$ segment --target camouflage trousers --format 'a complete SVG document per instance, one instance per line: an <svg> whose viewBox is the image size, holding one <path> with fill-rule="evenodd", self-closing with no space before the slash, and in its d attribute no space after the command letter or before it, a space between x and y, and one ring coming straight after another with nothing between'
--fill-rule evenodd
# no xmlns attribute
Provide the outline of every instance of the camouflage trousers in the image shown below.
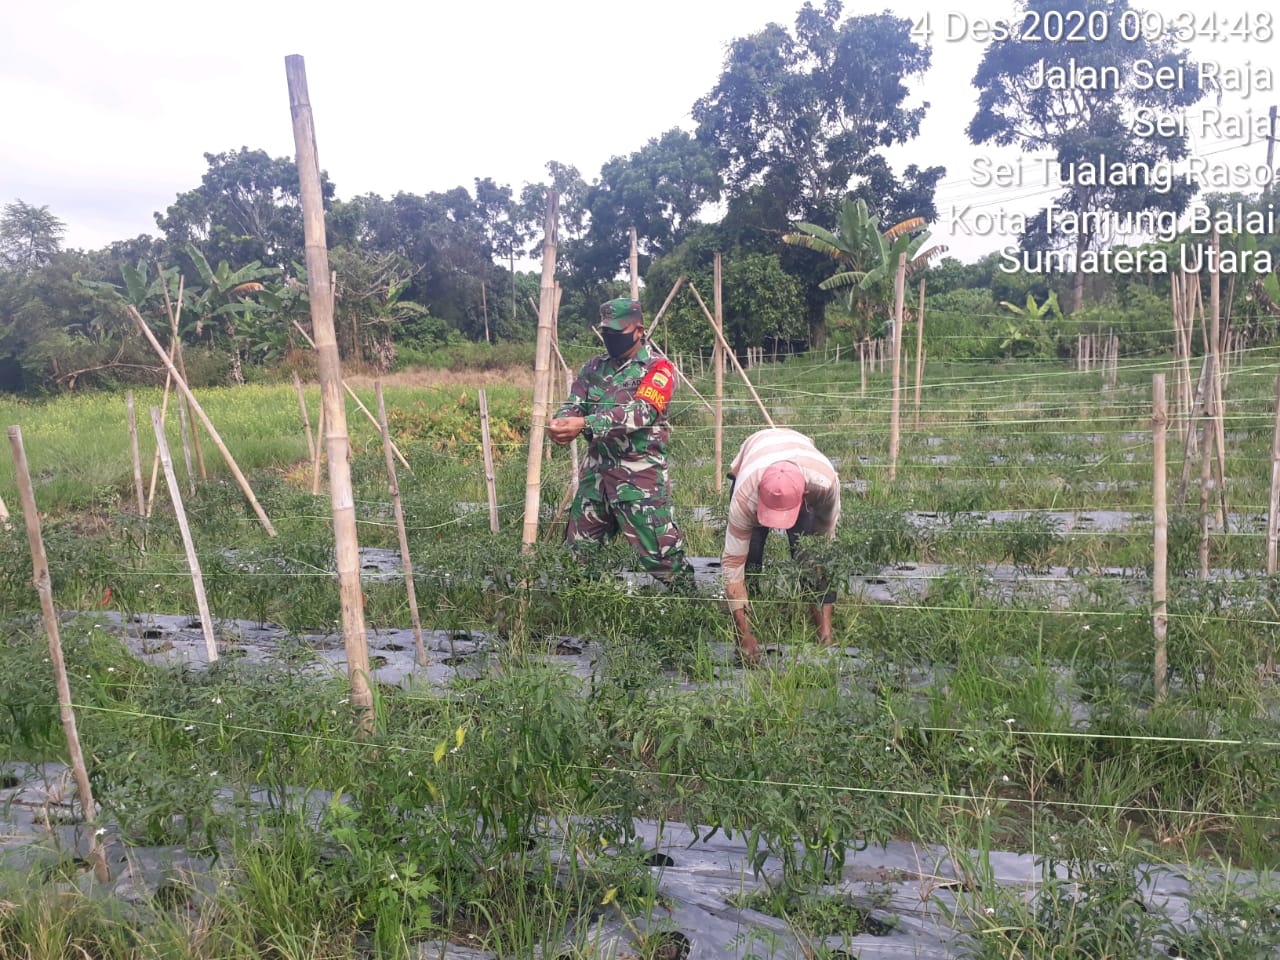
<svg viewBox="0 0 1280 960"><path fill-rule="evenodd" d="M683 536L673 517L670 486L665 467L651 466L639 471L614 466L584 470L571 507L565 541L577 552L584 552L620 533L637 552L642 570L672 585L692 586L693 570L685 557Z"/></svg>

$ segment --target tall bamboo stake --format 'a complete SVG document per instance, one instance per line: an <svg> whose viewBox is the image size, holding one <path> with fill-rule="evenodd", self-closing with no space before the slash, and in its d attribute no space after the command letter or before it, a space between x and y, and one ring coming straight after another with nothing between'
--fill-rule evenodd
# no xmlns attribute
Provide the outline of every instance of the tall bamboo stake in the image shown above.
<svg viewBox="0 0 1280 960"><path fill-rule="evenodd" d="M91 828L96 818L96 808L80 744L67 673L60 640L58 618L54 605L50 574L41 532L41 527L20 427L16 425L8 427L8 435L33 564L33 585L39 595L58 697L60 715L84 821ZM98 832L89 829L89 856L96 880L101 883L110 881L110 873Z"/></svg>
<svg viewBox="0 0 1280 960"><path fill-rule="evenodd" d="M638 279L638 252L637 233L636 229L633 225L629 230L630 236L630 252L629 259L630 281L630 295L632 299L638 299L639 294Z"/></svg>
<svg viewBox="0 0 1280 960"><path fill-rule="evenodd" d="M359 397L346 381L342 379L341 387L355 403L359 409L376 429L380 429L377 419L362 402ZM313 348L318 350L316 342L295 319L293 322L295 327ZM393 452L402 465L412 473L412 469L398 447L393 442L392 446ZM344 424L345 422L345 407L344 409Z"/></svg>
<svg viewBox="0 0 1280 960"><path fill-rule="evenodd" d="M544 239L535 361L534 396L530 431L522 542L523 551L529 553L536 542L541 500L540 491L543 441L546 430L551 384L550 365L555 293L555 273L558 245L558 193L552 189L547 196L544 220Z"/></svg>
<svg viewBox="0 0 1280 960"><path fill-rule="evenodd" d="M1266 554L1266 571L1269 576L1277 573L1277 544L1280 539L1280 376L1277 376L1276 408L1273 413L1274 418L1273 437L1271 456L1271 477L1267 527Z"/></svg>
<svg viewBox="0 0 1280 960"><path fill-rule="evenodd" d="M160 455L158 447L153 457L153 464L147 493L146 510L146 516L151 516L157 482L157 476L160 463ZM166 378L163 393L161 412L162 423L166 423L167 407L171 391L172 375L166 370ZM176 349L176 341L170 343L169 356L171 362L174 358Z"/></svg>
<svg viewBox="0 0 1280 960"><path fill-rule="evenodd" d="M1210 511L1209 504L1212 484L1211 473L1214 439L1213 423L1211 416L1205 416L1202 420L1199 501L1199 524L1200 536L1198 554L1200 580L1207 580L1209 576L1209 555Z"/></svg>
<svg viewBox="0 0 1280 960"><path fill-rule="evenodd" d="M657 327L680 288L686 280L685 276L681 274L677 279L667 297L656 315L650 324L645 334L647 338L652 338Z"/></svg>
<svg viewBox="0 0 1280 960"><path fill-rule="evenodd" d="M867 341L859 341L860 392L860 397L865 398L866 394L867 364Z"/></svg>
<svg viewBox="0 0 1280 960"><path fill-rule="evenodd" d="M209 662L218 660L216 640L199 562L169 450L161 410L151 406L150 412L165 478L179 527L192 580Z"/></svg>
<svg viewBox="0 0 1280 960"><path fill-rule="evenodd" d="M1168 533L1166 448L1168 413L1164 374L1154 374L1153 379L1153 520L1154 524L1153 573L1154 688L1157 701L1164 698L1167 688L1167 581Z"/></svg>
<svg viewBox="0 0 1280 960"><path fill-rule="evenodd" d="M392 451L381 381L375 379L375 392L392 504L397 528L401 558L414 637L418 665L424 667L428 664L417 601L412 567L394 457Z"/></svg>
<svg viewBox="0 0 1280 960"><path fill-rule="evenodd" d="M1217 473L1219 525L1224 531L1228 530L1229 517L1227 501L1225 462L1225 404L1223 394L1220 329L1221 323L1221 298L1220 294L1221 276L1219 269L1220 236L1215 228L1212 240L1214 256L1212 260L1211 281L1211 327L1210 336L1214 375L1211 379L1212 395L1212 410L1215 441L1215 465Z"/></svg>
<svg viewBox="0 0 1280 960"><path fill-rule="evenodd" d="M169 360L165 352L135 308L130 304L127 309L131 312L136 322L158 356L165 362L171 373L175 383L186 397L192 409L199 417L253 508L264 528L271 537L277 533L256 498L249 484L225 445L213 424L191 392L185 380Z"/></svg>
<svg viewBox="0 0 1280 960"><path fill-rule="evenodd" d="M727 350L722 344L721 326L722 322L721 275L722 262L720 252L714 254L713 299L715 310L712 326L716 336L716 344L713 350L713 361L715 368L715 433L714 437L715 487L718 496L723 490L723 387L723 354ZM690 283L690 289L696 292L695 288Z"/></svg>
<svg viewBox="0 0 1280 960"><path fill-rule="evenodd" d="M133 475L138 515L143 517L146 513L142 479L135 409L132 390L128 390L126 394L126 399Z"/></svg>
<svg viewBox="0 0 1280 960"><path fill-rule="evenodd" d="M333 319L333 293L331 289L318 156L303 57L294 54L285 59L297 165L300 181L310 308L316 346L321 394L327 422L326 445L344 640L351 688L350 699L361 735L373 732L373 701L363 608L357 528L350 472L348 430L342 392L342 378Z"/></svg>
<svg viewBox="0 0 1280 960"><path fill-rule="evenodd" d="M310 421L303 389L298 374L294 371L292 377L299 403L301 416L308 447L308 461L314 460L315 454L315 442L312 435Z"/></svg>
<svg viewBox="0 0 1280 960"><path fill-rule="evenodd" d="M921 278L919 290L919 302L917 322L916 353L913 429L919 429L920 421L921 393L924 364L923 335L925 311L925 278Z"/></svg>
<svg viewBox="0 0 1280 960"><path fill-rule="evenodd" d="M766 423L771 427L775 426L773 420L747 375L737 360L736 356L725 340L722 330L717 324L712 314L707 308L694 284L690 282L689 287L694 296L714 330L717 340L717 345L721 352L721 360L720 371L723 376L724 365L723 358L727 356L759 408Z"/></svg>
<svg viewBox="0 0 1280 960"><path fill-rule="evenodd" d="M894 292L894 324L891 348L892 352L892 384L890 420L889 481L895 480L900 439L901 369L901 329L904 313L906 258L905 253L900 253L895 275Z"/></svg>
<svg viewBox="0 0 1280 960"><path fill-rule="evenodd" d="M478 393L482 434L482 445L489 518L490 530L494 533L499 532L499 523L496 494L496 483L492 445L490 432L487 396L485 388L479 388Z"/></svg>

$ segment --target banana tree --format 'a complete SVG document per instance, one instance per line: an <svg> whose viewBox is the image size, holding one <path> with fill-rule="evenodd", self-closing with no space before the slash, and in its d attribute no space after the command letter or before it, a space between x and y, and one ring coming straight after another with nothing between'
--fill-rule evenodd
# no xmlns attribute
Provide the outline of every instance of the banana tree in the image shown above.
<svg viewBox="0 0 1280 960"><path fill-rule="evenodd" d="M920 232L926 221L922 218L909 218L881 232L877 217L869 211L864 200L844 201L838 217L837 232L832 232L811 223L798 223L799 232L783 236L784 242L814 250L835 260L844 268L818 285L821 290L848 289L848 306L852 311L856 303L860 304L865 334L877 308L891 304L893 279L900 255L906 254L908 278L925 269L931 259L945 252L948 248L941 244L922 249L930 237L927 231Z"/></svg>
<svg viewBox="0 0 1280 960"><path fill-rule="evenodd" d="M261 281L280 277L280 268L266 267L256 260L235 270L231 269L226 261L221 261L216 270L211 267L203 254L193 245L187 244L184 249L199 274L203 288L189 298L186 308L193 322L195 338L204 335L207 326L211 343L221 324L231 346L233 379L238 383L243 382L241 364L248 346L237 326L255 334L254 342L261 342L266 332L278 325L283 333L284 318L276 314L275 306L281 297Z"/></svg>

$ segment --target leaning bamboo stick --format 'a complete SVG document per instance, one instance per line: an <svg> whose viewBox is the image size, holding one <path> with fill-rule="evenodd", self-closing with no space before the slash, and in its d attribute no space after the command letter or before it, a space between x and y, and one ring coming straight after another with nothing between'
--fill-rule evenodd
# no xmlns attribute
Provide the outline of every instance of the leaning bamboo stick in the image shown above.
<svg viewBox="0 0 1280 960"><path fill-rule="evenodd" d="M146 508L146 517L151 516L157 482L157 476L160 464L160 455L158 447L153 457L153 463L147 495ZM166 369L166 375L161 408L162 423L165 422L172 382L171 374ZM176 340L171 342L169 354L171 362L174 358L176 347Z"/></svg>
<svg viewBox="0 0 1280 960"><path fill-rule="evenodd" d="M428 664L417 599L412 566L408 544L407 534L387 419L381 380L375 380L375 391L378 415L395 521L397 528L400 550L418 665L424 667Z"/></svg>
<svg viewBox="0 0 1280 960"><path fill-rule="evenodd" d="M137 324L157 354L166 364L172 375L175 382L205 427L267 532L271 536L275 536L276 532L255 496L249 484L212 423L190 390L185 380L179 373L139 313L133 306L129 304L128 309L132 314Z"/></svg>
<svg viewBox="0 0 1280 960"><path fill-rule="evenodd" d="M734 353L729 347L720 329L716 326L715 319L704 303L694 284L690 282L689 287L713 328L716 335L719 347L732 363L758 406L765 420L771 428L775 424L747 375L738 362Z"/></svg>
<svg viewBox="0 0 1280 960"><path fill-rule="evenodd" d="M179 395L178 407L180 431L189 490L190 494L194 496L195 488L194 472L192 466L192 454L189 439L190 435L186 410L185 400Z"/></svg>
<svg viewBox="0 0 1280 960"><path fill-rule="evenodd" d="M364 615L358 537L349 458L350 451L346 412L341 393L342 376L333 315L333 286L329 266L316 139L303 57L291 54L285 62L304 234L304 248L307 271L310 315L313 327L322 400L328 415L328 476L341 616L351 703L358 736L367 737L374 731L374 703Z"/></svg>
<svg viewBox="0 0 1280 960"><path fill-rule="evenodd" d="M145 503L141 470L137 426L133 394L130 389L126 394L126 400L133 474L138 516L145 516Z"/></svg>
<svg viewBox="0 0 1280 960"><path fill-rule="evenodd" d="M1163 700L1167 690L1167 581L1168 535L1166 444L1168 413L1164 374L1154 374L1153 379L1153 516L1154 530L1153 553L1153 581L1154 685L1156 701Z"/></svg>
<svg viewBox="0 0 1280 960"><path fill-rule="evenodd" d="M161 410L151 406L150 413L166 481L180 531L192 580L209 662L215 662L218 658L215 635L199 562L169 450Z"/></svg>
<svg viewBox="0 0 1280 960"><path fill-rule="evenodd" d="M342 379L341 386L356 404L359 409L376 429L380 429L377 419L366 407L352 388L348 385L346 381ZM316 347L315 342L306 332L295 318L293 324L314 350ZM397 446L392 442L393 453L406 469L412 470L404 456Z"/></svg>
<svg viewBox="0 0 1280 960"><path fill-rule="evenodd" d="M724 354L728 350L720 343L723 339L721 331L723 320L721 292L721 254L717 251L714 257L713 298L715 313L712 325L718 340L713 351L713 362L715 369L715 424L714 443L715 489L718 496L723 488L723 407L724 393L723 388ZM693 284L689 289L694 290Z"/></svg>
<svg viewBox="0 0 1280 960"><path fill-rule="evenodd" d="M925 278L921 278L919 290L919 302L917 322L914 407L913 429L919 429L921 400L922 380L924 365L923 336L925 309Z"/></svg>
<svg viewBox="0 0 1280 960"><path fill-rule="evenodd" d="M1200 579L1207 581L1209 577L1210 494L1213 481L1211 477L1214 436L1212 418L1206 415L1202 420L1199 501L1199 527L1200 535L1198 553Z"/></svg>
<svg viewBox="0 0 1280 960"><path fill-rule="evenodd" d="M680 275L677 279L667 297L658 312L649 326L645 334L646 338L651 338L681 286L682 286L686 279L685 275Z"/></svg>
<svg viewBox="0 0 1280 960"><path fill-rule="evenodd" d="M559 196L556 190L548 192L544 220L544 238L535 358L534 396L531 415L522 536L522 549L528 554L536 543L541 497L542 446L545 434L551 384L550 375L550 360L553 326L555 287L554 277L558 246L557 232Z"/></svg>
<svg viewBox="0 0 1280 960"><path fill-rule="evenodd" d="M630 230L630 248L629 261L630 283L630 296L633 300L639 298L638 273L638 248L636 227L632 226Z"/></svg>
<svg viewBox="0 0 1280 960"><path fill-rule="evenodd" d="M96 818L96 808L78 734L65 662L60 640L58 617L54 604L51 580L34 493L20 427L16 425L8 427L8 435L33 564L33 584L40 598L42 616L48 639L51 663L55 679L60 715L84 821L91 827ZM90 858L96 881L104 883L110 880L110 873L98 832L90 829L88 841Z"/></svg>
<svg viewBox="0 0 1280 960"><path fill-rule="evenodd" d="M179 278L178 300L175 308L169 297L167 282L161 282L171 331L171 339L175 349L174 353L178 374L186 381L185 363L180 335L180 319L184 297L185 278L180 273ZM207 472L198 433L192 423L191 439L201 480L207 480ZM185 397L179 393L179 406L185 406ZM158 262L157 267L163 278L163 269Z"/></svg>

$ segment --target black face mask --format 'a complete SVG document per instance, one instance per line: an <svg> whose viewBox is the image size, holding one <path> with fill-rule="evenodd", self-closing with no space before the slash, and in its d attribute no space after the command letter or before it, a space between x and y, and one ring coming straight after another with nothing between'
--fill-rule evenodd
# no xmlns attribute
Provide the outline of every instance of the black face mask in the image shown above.
<svg viewBox="0 0 1280 960"><path fill-rule="evenodd" d="M633 333L607 329L601 331L606 349L610 357L614 359L619 359L629 351L637 341L637 337Z"/></svg>

